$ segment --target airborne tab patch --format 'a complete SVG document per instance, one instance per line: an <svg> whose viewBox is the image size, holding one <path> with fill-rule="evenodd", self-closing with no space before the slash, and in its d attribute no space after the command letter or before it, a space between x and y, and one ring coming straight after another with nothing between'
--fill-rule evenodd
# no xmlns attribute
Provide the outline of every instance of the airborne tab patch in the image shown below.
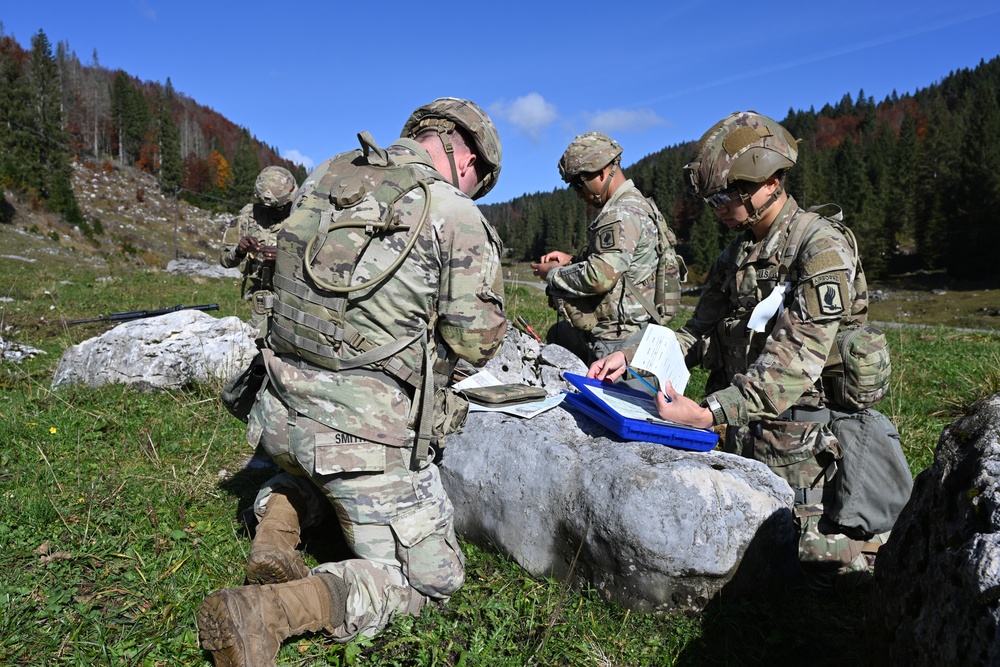
<svg viewBox="0 0 1000 667"><path fill-rule="evenodd" d="M617 223L602 227L596 231L597 251L605 251L617 249L619 242L619 232Z"/></svg>

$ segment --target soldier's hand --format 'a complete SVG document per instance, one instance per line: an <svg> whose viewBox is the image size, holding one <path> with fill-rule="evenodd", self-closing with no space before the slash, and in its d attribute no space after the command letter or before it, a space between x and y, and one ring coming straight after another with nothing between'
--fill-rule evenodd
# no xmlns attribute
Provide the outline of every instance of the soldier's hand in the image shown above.
<svg viewBox="0 0 1000 667"><path fill-rule="evenodd" d="M249 236L242 236L236 249L236 255L241 258L246 256L249 252L258 250L260 246L259 242L256 238Z"/></svg>
<svg viewBox="0 0 1000 667"><path fill-rule="evenodd" d="M572 255L561 251L552 251L547 253L540 258L540 262L541 264L553 262L559 266L566 266L572 263Z"/></svg>
<svg viewBox="0 0 1000 667"><path fill-rule="evenodd" d="M276 257L277 247L272 245L273 246L259 246L258 252L258 256L261 260L269 262L275 261Z"/></svg>
<svg viewBox="0 0 1000 667"><path fill-rule="evenodd" d="M532 263L531 266L535 275L543 279L546 279L549 272L554 268L561 265L557 262L551 260L550 262L536 263Z"/></svg>
<svg viewBox="0 0 1000 667"><path fill-rule="evenodd" d="M623 375L627 366L627 361L624 353L620 351L616 351L607 356L597 360L592 364L588 370L587 377L603 381L605 380L614 381Z"/></svg>
<svg viewBox="0 0 1000 667"><path fill-rule="evenodd" d="M666 420L699 428L712 428L714 420L711 410L686 397L674 389L671 382L665 382L666 392L658 392L654 400L659 416Z"/></svg>

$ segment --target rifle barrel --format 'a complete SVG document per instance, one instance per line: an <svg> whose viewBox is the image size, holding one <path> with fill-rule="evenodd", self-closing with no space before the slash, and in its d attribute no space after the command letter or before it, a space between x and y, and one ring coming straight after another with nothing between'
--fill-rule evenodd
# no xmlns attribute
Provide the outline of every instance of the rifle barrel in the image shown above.
<svg viewBox="0 0 1000 667"><path fill-rule="evenodd" d="M184 310L216 311L220 309L218 304L203 304L205 305L189 306L179 305L158 310L149 310L129 311L113 313L99 317L71 320L66 322L67 325L72 325L96 322L112 322L119 323L132 321L161 315Z"/></svg>

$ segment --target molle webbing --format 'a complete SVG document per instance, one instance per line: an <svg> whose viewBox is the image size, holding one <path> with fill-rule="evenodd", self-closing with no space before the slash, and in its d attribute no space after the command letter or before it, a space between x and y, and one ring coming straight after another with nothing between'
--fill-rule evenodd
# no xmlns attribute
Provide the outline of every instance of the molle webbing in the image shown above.
<svg viewBox="0 0 1000 667"><path fill-rule="evenodd" d="M378 366L396 378L414 387L419 387L419 378L394 355L425 336L423 331L410 338L399 338L388 344L379 346L369 340L350 323L342 325L311 315L279 300L275 300L273 307L275 313L301 326L318 332L333 341L333 345L324 345L311 338L298 335L272 319L270 333L289 346L306 351L320 358L317 364L332 371L355 368L370 364ZM346 300L341 297L328 298L320 296L301 283L276 275L275 282L278 289L288 292L301 299L327 308L340 313ZM347 359L342 358L339 353L343 345L361 354Z"/></svg>

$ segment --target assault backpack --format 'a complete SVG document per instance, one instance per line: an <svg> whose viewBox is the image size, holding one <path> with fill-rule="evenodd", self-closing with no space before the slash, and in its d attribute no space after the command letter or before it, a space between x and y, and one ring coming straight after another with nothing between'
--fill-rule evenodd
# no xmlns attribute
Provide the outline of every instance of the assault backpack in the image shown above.
<svg viewBox="0 0 1000 667"><path fill-rule="evenodd" d="M629 294L639 302L650 316L652 323L665 325L674 317L680 304L680 283L687 282L687 268L682 257L678 254L674 253L677 260L679 276L675 285L668 285L671 280L667 274L668 266L664 258L666 251L677 246L677 239L653 200L648 198L644 198L650 207L648 212L654 221L657 231L656 251L658 260L655 272L654 298L652 303L642 295L636 284L623 275L622 281Z"/></svg>
<svg viewBox="0 0 1000 667"><path fill-rule="evenodd" d="M822 374L826 398L837 407L850 411L862 410L878 403L888 391L891 370L890 353L884 332L870 324L853 319L848 315L841 322ZM812 207L794 221L783 248L779 253L782 266L791 271L800 249L816 230L821 220L834 224L847 238L855 256L855 286L866 291L868 286L858 285L863 278L857 241L852 231L841 223L843 215L838 206L833 216L823 217L816 212L830 204Z"/></svg>
<svg viewBox="0 0 1000 667"><path fill-rule="evenodd" d="M355 298L353 292L377 290L393 275L412 250L428 220L431 204L430 182L441 179L432 172L413 167L408 159L395 157L377 146L368 132L357 134L362 148L334 157L319 181L303 186L297 207L315 206L320 218L289 219L282 233L288 247L279 246L279 269L274 276L275 291L268 308L267 345L277 353L292 354L308 363L333 372L374 366L415 391L414 408L410 422L416 430L415 457L425 458L434 439L464 422L465 408L454 396L435 396L435 376L450 376L451 372L438 357L430 342L432 335L426 328L411 336L399 336L386 344L377 344L346 319ZM366 249L374 242L385 242L401 230L410 233L408 242L399 241L399 249L390 265L376 275L365 276L365 280L352 284L357 266ZM423 190L422 211L414 224L402 224L395 204L417 189ZM404 363L401 353L412 346L419 346L422 360L414 368ZM434 401L451 413L435 415ZM325 264L316 259L329 243ZM439 379L438 386L445 392L445 383Z"/></svg>

